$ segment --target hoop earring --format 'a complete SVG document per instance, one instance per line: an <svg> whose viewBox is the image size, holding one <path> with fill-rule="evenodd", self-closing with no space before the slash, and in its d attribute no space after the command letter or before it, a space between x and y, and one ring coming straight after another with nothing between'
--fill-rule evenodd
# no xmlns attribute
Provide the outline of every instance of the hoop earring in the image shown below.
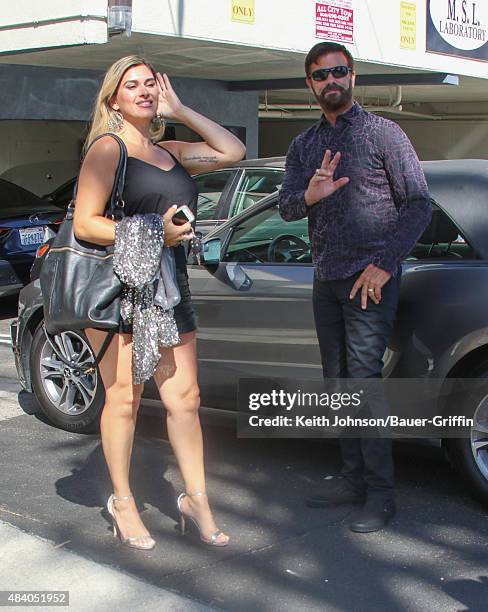
<svg viewBox="0 0 488 612"><path fill-rule="evenodd" d="M124 121L123 116L119 111L114 111L109 115L108 126L109 131L117 132L121 130L123 126Z"/></svg>
<svg viewBox="0 0 488 612"><path fill-rule="evenodd" d="M155 117L154 116L151 122L154 129L158 131L165 126L164 117L162 113L157 113Z"/></svg>

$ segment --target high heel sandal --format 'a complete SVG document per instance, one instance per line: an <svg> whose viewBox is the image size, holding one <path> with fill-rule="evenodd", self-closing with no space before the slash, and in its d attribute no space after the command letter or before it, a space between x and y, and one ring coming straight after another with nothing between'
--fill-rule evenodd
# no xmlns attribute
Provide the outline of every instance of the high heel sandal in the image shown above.
<svg viewBox="0 0 488 612"><path fill-rule="evenodd" d="M202 533L200 526L195 518L184 514L181 508L182 500L186 497L202 496L206 495L206 492L199 491L194 493L183 493L178 496L177 500L177 504L180 515L180 529L183 536L185 532L185 521L187 518L192 520L198 530L201 541L209 545L221 547L228 546L229 540L218 542L217 539L223 532L218 529L208 538L205 538Z"/></svg>
<svg viewBox="0 0 488 612"><path fill-rule="evenodd" d="M130 495L121 497L117 497L112 493L107 502L107 510L112 519L113 531L113 536L116 537L118 536L122 543L130 547L142 550L152 550L155 546L155 542L152 537L148 535L144 535L132 537L123 537L123 536L116 520L114 510L114 501L125 501L130 499L134 496ZM135 543L139 541L139 545Z"/></svg>

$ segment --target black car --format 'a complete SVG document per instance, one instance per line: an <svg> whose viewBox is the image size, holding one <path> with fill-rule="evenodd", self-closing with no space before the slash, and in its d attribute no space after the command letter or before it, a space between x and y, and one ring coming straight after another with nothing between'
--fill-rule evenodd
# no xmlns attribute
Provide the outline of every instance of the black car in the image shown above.
<svg viewBox="0 0 488 612"><path fill-rule="evenodd" d="M203 262L199 263L195 257L189 261L190 286L198 319L199 376L203 407L214 414L227 415L236 410L238 381L243 378L321 379L321 365L311 306L313 271L306 219L290 222L281 220L277 206L278 195L274 193L213 230L204 240ZM404 262L400 304L396 328L385 355L384 375L388 377L430 379L440 390L448 379L488 379L488 160L429 161L423 164L433 201L434 210L431 223ZM73 431L82 431L96 427L103 403L103 389L97 373L79 375L79 364L93 362L93 356L84 335L77 332L64 332L53 348L47 341L42 328L42 305L39 284L36 280L20 292L19 319L12 326L12 340L19 376L25 389L34 392L44 411L53 423ZM479 496L488 502L488 385L483 392L468 397L474 422L469 438L439 440L451 461ZM158 395L154 384L146 384L143 402L147 404L157 401ZM73 368L68 370L57 357L57 353L73 361ZM445 407L439 404L432 408L443 412Z"/></svg>
<svg viewBox="0 0 488 612"><path fill-rule="evenodd" d="M30 280L29 272L35 258L37 248L46 240L46 229L55 228L56 224L60 223L64 215L64 210L54 202L44 200L27 190L4 179L0 179L0 296L15 295Z"/></svg>

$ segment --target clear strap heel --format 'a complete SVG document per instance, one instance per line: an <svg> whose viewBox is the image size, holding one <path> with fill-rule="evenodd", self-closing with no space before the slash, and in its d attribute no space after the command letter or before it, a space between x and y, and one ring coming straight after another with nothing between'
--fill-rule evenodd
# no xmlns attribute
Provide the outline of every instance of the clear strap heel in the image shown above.
<svg viewBox="0 0 488 612"><path fill-rule="evenodd" d="M183 536L185 533L186 523L186 519L190 519L194 524L198 530L202 542L209 545L221 547L229 545L229 539L225 540L218 540L220 534L225 535L222 531L218 529L208 537L204 536L200 527L197 521L194 517L184 514L181 507L182 502L185 497L190 497L205 496L206 492L202 491L198 491L194 493L189 493L185 492L179 495L177 499L177 504L180 515L180 529Z"/></svg>
<svg viewBox="0 0 488 612"><path fill-rule="evenodd" d="M107 510L112 519L113 533L113 537L118 537L123 544L132 548L143 550L152 550L155 546L155 541L151 536L145 535L130 537L124 537L122 534L115 517L114 506L114 501L126 501L134 497L131 495L121 497L117 497L112 493L107 502Z"/></svg>

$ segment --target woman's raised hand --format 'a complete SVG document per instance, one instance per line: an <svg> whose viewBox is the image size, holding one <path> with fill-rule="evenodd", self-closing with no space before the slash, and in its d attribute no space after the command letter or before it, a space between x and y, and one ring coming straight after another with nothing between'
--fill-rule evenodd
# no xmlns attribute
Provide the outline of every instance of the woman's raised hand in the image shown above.
<svg viewBox="0 0 488 612"><path fill-rule="evenodd" d="M157 113L162 114L164 118L171 119L175 119L183 107L182 103L173 89L168 77L164 72L162 75L158 72L156 76L159 93L158 102Z"/></svg>

